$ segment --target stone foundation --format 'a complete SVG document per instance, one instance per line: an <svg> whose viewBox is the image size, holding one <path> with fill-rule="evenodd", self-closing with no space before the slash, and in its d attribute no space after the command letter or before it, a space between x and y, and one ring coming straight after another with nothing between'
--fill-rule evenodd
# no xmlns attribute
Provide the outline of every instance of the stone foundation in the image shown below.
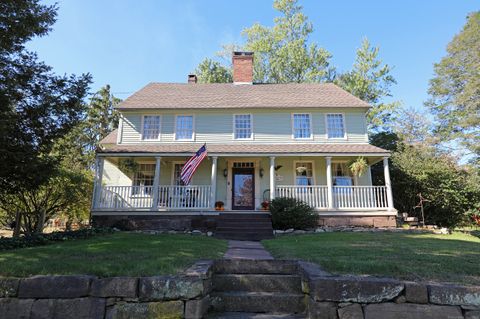
<svg viewBox="0 0 480 319"><path fill-rule="evenodd" d="M370 227L396 227L396 216L322 216L322 214L319 218L319 226L335 227L342 226L347 226Z"/></svg>

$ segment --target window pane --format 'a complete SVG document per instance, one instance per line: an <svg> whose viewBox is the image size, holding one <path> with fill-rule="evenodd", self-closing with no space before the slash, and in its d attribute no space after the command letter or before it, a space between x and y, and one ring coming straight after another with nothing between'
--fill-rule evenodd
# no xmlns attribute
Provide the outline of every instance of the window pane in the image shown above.
<svg viewBox="0 0 480 319"><path fill-rule="evenodd" d="M145 188L143 187L148 186L153 186L154 177L155 173L155 164L139 164L137 172L134 175L133 186L141 186L139 187L134 187L132 194L137 195L151 195L151 187Z"/></svg>
<svg viewBox="0 0 480 319"><path fill-rule="evenodd" d="M175 164L174 169L174 179L173 181L174 185L181 186L185 185L181 179L181 171L183 167L184 164Z"/></svg>
<svg viewBox="0 0 480 319"><path fill-rule="evenodd" d="M343 114L327 114L327 126L328 138L344 138L345 134L344 129L344 125Z"/></svg>
<svg viewBox="0 0 480 319"><path fill-rule="evenodd" d="M155 140L159 139L160 131L160 116L144 116L143 119L143 139L146 140Z"/></svg>
<svg viewBox="0 0 480 319"><path fill-rule="evenodd" d="M251 119L251 115L249 114L245 114L247 115L235 115L234 118L234 126L235 124L234 133L234 138L237 139L250 139L252 136Z"/></svg>
<svg viewBox="0 0 480 319"><path fill-rule="evenodd" d="M178 140L191 140L193 136L193 116L177 116L176 125L176 129L175 138Z"/></svg>
<svg viewBox="0 0 480 319"><path fill-rule="evenodd" d="M296 181L296 185L300 185L304 186L309 185L313 185L313 166L311 162L297 162L295 166Z"/></svg>
<svg viewBox="0 0 480 319"><path fill-rule="evenodd" d="M294 138L310 138L311 136L310 119L310 114L294 114L293 117L293 126Z"/></svg>

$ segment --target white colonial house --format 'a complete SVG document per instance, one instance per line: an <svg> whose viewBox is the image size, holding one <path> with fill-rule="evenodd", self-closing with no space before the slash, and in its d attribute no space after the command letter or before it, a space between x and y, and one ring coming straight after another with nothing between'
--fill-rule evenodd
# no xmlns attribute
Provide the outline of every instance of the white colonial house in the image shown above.
<svg viewBox="0 0 480 319"><path fill-rule="evenodd" d="M196 76L190 75L186 84L151 83L122 102L117 108L120 113L119 127L102 141L97 154L97 171L92 209L93 222L109 226L120 219L132 219L142 228L193 228L206 220L197 216L208 216L211 222L218 215L261 212L262 202L279 197L293 197L303 200L318 212L319 224L342 225L394 226L396 213L393 203L388 164L389 152L368 143L366 116L369 105L333 84L253 84L253 54L248 52L233 52L234 83L210 84L196 84ZM383 160L385 185L372 185L371 171L357 178L351 174L348 163L362 156L370 166ZM180 176L182 165L205 143L209 155L197 169L190 185L183 185ZM224 202L224 211L215 210L215 202Z"/></svg>

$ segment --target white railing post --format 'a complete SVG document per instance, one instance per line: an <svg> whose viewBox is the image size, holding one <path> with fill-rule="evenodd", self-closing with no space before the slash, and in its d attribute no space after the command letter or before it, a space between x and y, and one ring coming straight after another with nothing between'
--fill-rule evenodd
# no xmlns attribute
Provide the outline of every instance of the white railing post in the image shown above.
<svg viewBox="0 0 480 319"><path fill-rule="evenodd" d="M156 161L155 172L152 190L152 201L151 210L155 210L158 208L159 190L160 179L161 161L161 157L156 157Z"/></svg>
<svg viewBox="0 0 480 319"><path fill-rule="evenodd" d="M389 210L393 210L394 209L393 202L393 197L392 193L390 175L389 170L389 166L388 157L384 157L383 159L384 171L384 175L385 183L387 194L387 205Z"/></svg>
<svg viewBox="0 0 480 319"><path fill-rule="evenodd" d="M328 206L329 210L334 208L333 197L333 183L332 178L331 157L325 157L326 161L326 166L327 186L327 192Z"/></svg>
<svg viewBox="0 0 480 319"><path fill-rule="evenodd" d="M210 203L210 207L213 208L214 208L215 203L216 199L216 190L217 170L217 158L218 157L214 156L212 158L212 167L211 176Z"/></svg>
<svg viewBox="0 0 480 319"><path fill-rule="evenodd" d="M99 204L102 191L103 167L104 169L104 158L97 155L95 161L95 170L94 189L92 205L92 208L98 208L98 204Z"/></svg>
<svg viewBox="0 0 480 319"><path fill-rule="evenodd" d="M275 199L275 186L276 188L275 181L275 157L270 157L270 168L269 172L270 178L270 199L271 201Z"/></svg>

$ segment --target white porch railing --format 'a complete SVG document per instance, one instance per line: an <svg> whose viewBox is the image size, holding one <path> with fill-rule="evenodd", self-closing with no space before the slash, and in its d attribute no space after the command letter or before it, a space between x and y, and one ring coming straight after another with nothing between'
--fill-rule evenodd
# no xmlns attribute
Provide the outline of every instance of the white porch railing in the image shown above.
<svg viewBox="0 0 480 319"><path fill-rule="evenodd" d="M327 186L276 186L276 197L284 197L295 198L302 201L306 203L310 206L316 208L324 208L328 207Z"/></svg>
<svg viewBox="0 0 480 319"><path fill-rule="evenodd" d="M144 209L207 209L211 207L210 202L210 185L180 186L168 186L160 185L158 188L158 202L154 205L154 186L103 186L100 191L94 206L95 209L121 210Z"/></svg>
<svg viewBox="0 0 480 319"><path fill-rule="evenodd" d="M333 186L333 208L340 208L355 209L362 208L369 209L388 208L387 191L387 186ZM276 186L276 197L284 197L295 198L303 201L312 207L317 208L328 208L328 186Z"/></svg>

